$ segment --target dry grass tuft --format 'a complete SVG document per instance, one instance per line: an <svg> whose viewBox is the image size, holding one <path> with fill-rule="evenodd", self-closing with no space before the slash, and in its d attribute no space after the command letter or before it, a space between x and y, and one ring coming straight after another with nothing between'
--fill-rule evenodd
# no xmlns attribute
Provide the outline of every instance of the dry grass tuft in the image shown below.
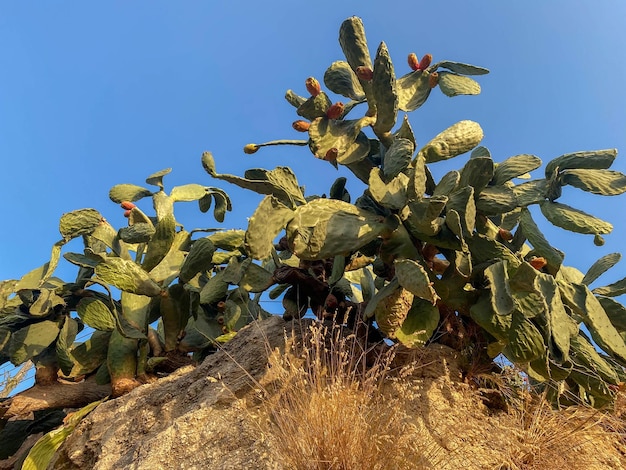
<svg viewBox="0 0 626 470"><path fill-rule="evenodd" d="M514 417L513 426L510 431L515 438L508 450L510 464L508 468L515 470L553 469L562 468L588 470L592 469L623 468L617 458L624 451L623 440L623 424L614 414L607 411L600 411L584 405L574 406L558 410L554 409L542 395L528 394L522 404L511 411Z"/></svg>
<svg viewBox="0 0 626 470"><path fill-rule="evenodd" d="M366 364L366 356L371 355L353 335L347 334L338 326L312 325L300 344L288 339L287 354L274 353L270 360L269 384L265 386L266 396L264 407L269 418L266 430L277 459L287 468L300 470L335 469L415 469L436 467L436 451L434 446L423 448L414 418L407 416L400 400L381 393L385 380L393 380L390 376L390 367L393 356L393 349L376 355L373 364Z"/></svg>

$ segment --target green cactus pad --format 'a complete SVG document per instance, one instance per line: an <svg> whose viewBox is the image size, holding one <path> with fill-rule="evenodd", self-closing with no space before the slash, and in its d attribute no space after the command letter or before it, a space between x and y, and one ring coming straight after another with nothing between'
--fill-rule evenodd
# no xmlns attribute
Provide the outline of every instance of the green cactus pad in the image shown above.
<svg viewBox="0 0 626 470"><path fill-rule="evenodd" d="M82 209L63 214L60 220L59 227L59 231L65 240L69 240L79 236L91 234L101 222L103 219L102 215L95 209Z"/></svg>
<svg viewBox="0 0 626 470"><path fill-rule="evenodd" d="M399 285L408 290L418 298L425 300L434 305L439 297L432 285L432 283L424 267L416 261L409 259L398 260L394 263L396 276L397 276Z"/></svg>
<svg viewBox="0 0 626 470"><path fill-rule="evenodd" d="M95 331L88 340L74 346L71 350L71 356L74 364L69 374L70 377L76 377L93 372L105 362L111 333L106 331Z"/></svg>
<svg viewBox="0 0 626 470"><path fill-rule="evenodd" d="M241 248L244 244L245 230L232 229L230 230L217 231L206 237L214 244L216 248L229 251L233 251Z"/></svg>
<svg viewBox="0 0 626 470"><path fill-rule="evenodd" d="M187 283L197 274L210 268L212 264L212 260L215 250L215 246L209 238L201 238L195 241L194 241L180 269L179 277L182 283Z"/></svg>
<svg viewBox="0 0 626 470"><path fill-rule="evenodd" d="M330 189L329 194L329 198L334 199L341 200L349 203L351 199L349 194L345 187L347 180L345 177L340 177L335 180Z"/></svg>
<svg viewBox="0 0 626 470"><path fill-rule="evenodd" d="M412 154L415 148L413 143L410 140L396 137L393 141L393 143L385 153L383 161L383 170L384 176L388 181L407 169L412 159Z"/></svg>
<svg viewBox="0 0 626 470"><path fill-rule="evenodd" d="M623 194L626 190L626 175L620 172L600 169L573 169L563 171L560 176L560 180L563 185L569 185L596 194L608 196Z"/></svg>
<svg viewBox="0 0 626 470"><path fill-rule="evenodd" d="M138 222L126 227L121 228L118 232L118 236L123 242L131 244L144 243L149 242L152 237L157 231L152 223Z"/></svg>
<svg viewBox="0 0 626 470"><path fill-rule="evenodd" d="M325 159L328 152L332 149L336 149L336 157L337 163L347 165L366 158L370 151L369 139L361 140L357 141L357 138L362 135L361 129L371 123L373 119L366 117L356 120L333 120L324 117L313 120L309 129L310 145L311 150L315 156L321 159Z"/></svg>
<svg viewBox="0 0 626 470"><path fill-rule="evenodd" d="M398 108L405 112L410 112L414 111L423 105L429 97L431 90L429 81L430 73L423 71L415 71L403 76L396 80L396 90L398 97Z"/></svg>
<svg viewBox="0 0 626 470"><path fill-rule="evenodd" d="M448 197L457 187L459 183L460 179L460 173L455 170L449 172L444 175L436 186L433 193L433 197L438 196L444 196Z"/></svg>
<svg viewBox="0 0 626 470"><path fill-rule="evenodd" d="M413 348L424 346L431 337L438 326L440 315L439 311L436 306L429 302L419 298L415 298L409 311L400 328L395 331L395 335L398 341L406 347Z"/></svg>
<svg viewBox="0 0 626 470"><path fill-rule="evenodd" d="M291 251L302 259L309 260L329 258L341 254L347 254L357 250L364 245L375 239L388 227L383 218L368 211L363 210L342 201L327 199L316 199L296 209L294 217L287 225L287 234Z"/></svg>
<svg viewBox="0 0 626 470"><path fill-rule="evenodd" d="M459 186L472 186L477 194L485 187L489 184L494 174L494 161L489 157L474 157L469 159L462 169L460 177Z"/></svg>
<svg viewBox="0 0 626 470"><path fill-rule="evenodd" d="M303 195L295 175L291 169L287 167L278 167L272 170L258 169L251 169L246 171L243 178L234 175L224 174L216 174L214 177L236 185L245 189L249 189L260 194L273 195L284 204L290 207L294 207L298 204L302 204L306 202Z"/></svg>
<svg viewBox="0 0 626 470"><path fill-rule="evenodd" d="M162 261L169 251L174 241L176 234L176 222L172 214L167 214L159 220L155 228L156 232L151 238L146 249L146 254L141 265L145 271L150 271Z"/></svg>
<svg viewBox="0 0 626 470"><path fill-rule="evenodd" d="M424 198L425 194L429 191L430 182L429 180L431 176L425 164L425 160L422 154L418 154L411 164L411 171L407 172L410 178L408 188L408 196L410 200L418 201Z"/></svg>
<svg viewBox="0 0 626 470"><path fill-rule="evenodd" d="M329 90L335 93L357 101L365 100L365 94L357 76L348 63L344 61L337 61L332 63L330 67L326 71L324 77L324 83Z"/></svg>
<svg viewBox="0 0 626 470"><path fill-rule="evenodd" d="M200 303L204 305L211 305L223 299L226 295L228 291L229 285L223 278L223 271L220 271L210 278L208 282L203 286L200 292Z"/></svg>
<svg viewBox="0 0 626 470"><path fill-rule="evenodd" d="M600 287L593 289L593 294L600 295L610 297L615 297L626 293L626 278L606 286Z"/></svg>
<svg viewBox="0 0 626 470"><path fill-rule="evenodd" d="M413 152L417 145L416 139L412 128L409 122L407 114L405 114L402 120L402 124L398 129L393 135L395 139L408 139L413 145Z"/></svg>
<svg viewBox="0 0 626 470"><path fill-rule="evenodd" d="M441 90L446 96L451 97L462 95L478 95L481 91L480 85L474 80L468 77L443 71L438 73L439 77L438 83Z"/></svg>
<svg viewBox="0 0 626 470"><path fill-rule="evenodd" d="M620 359L623 364L626 363L626 345L599 302L592 292L585 285L573 284L559 281L559 288L563 301L571 310L582 318L590 333L595 342L605 351Z"/></svg>
<svg viewBox="0 0 626 470"><path fill-rule="evenodd" d="M620 261L622 256L620 253L613 253L605 255L598 260L592 265L584 276L580 283L588 286L592 283L608 270Z"/></svg>
<svg viewBox="0 0 626 470"><path fill-rule="evenodd" d="M296 94L296 93L291 90L287 90L285 94L285 98L290 104L296 108L299 108L307 100L306 98Z"/></svg>
<svg viewBox="0 0 626 470"><path fill-rule="evenodd" d="M560 358L564 361L569 360L570 343L572 337L578 335L578 324L569 315L565 309L558 286L554 278L550 275L542 273L538 273L537 278L537 285L544 299L547 306L545 313L547 321L547 326L554 345L560 350Z"/></svg>
<svg viewBox="0 0 626 470"><path fill-rule="evenodd" d="M544 216L554 225L570 231L585 234L607 234L611 232L613 228L612 224L607 222L564 204L548 201L544 201L539 205Z"/></svg>
<svg viewBox="0 0 626 470"><path fill-rule="evenodd" d="M465 120L457 123L440 133L419 151L424 155L427 164L452 158L462 154L476 147L483 137L483 132L480 126L476 122Z"/></svg>
<svg viewBox="0 0 626 470"><path fill-rule="evenodd" d="M446 207L446 211L456 211L461 217L462 228L463 228L465 234L470 235L474 232L476 220L476 208L474 196L474 188L470 186L465 186L456 190L450 194Z"/></svg>
<svg viewBox="0 0 626 470"><path fill-rule="evenodd" d="M625 339L626 333L626 307L614 299L607 297L598 297L598 300L606 313L611 323L617 330L622 338Z"/></svg>
<svg viewBox="0 0 626 470"><path fill-rule="evenodd" d="M509 341L503 352L509 360L519 363L526 363L543 357L545 352L546 346L541 333L537 327L520 313L514 311L512 315L511 324L508 337Z"/></svg>
<svg viewBox="0 0 626 470"><path fill-rule="evenodd" d="M545 174L547 179L551 178L555 172L570 169L607 169L611 166L617 155L617 149L605 149L605 150L577 152L563 155L552 160L546 165Z"/></svg>
<svg viewBox="0 0 626 470"><path fill-rule="evenodd" d="M213 157L211 152L203 152L201 159L202 166L209 175L214 176L216 175L215 164L214 157Z"/></svg>
<svg viewBox="0 0 626 470"><path fill-rule="evenodd" d="M516 307L509 284L508 275L505 261L499 261L487 267L484 271L484 277L488 280L490 289L490 297L492 310L498 315L510 315L514 311Z"/></svg>
<svg viewBox="0 0 626 470"><path fill-rule="evenodd" d="M120 204L125 201L133 202L152 195L152 191L143 187L131 184L120 184L112 187L109 193L109 198L114 202Z"/></svg>
<svg viewBox="0 0 626 470"><path fill-rule="evenodd" d="M490 299L490 294L484 293L470 308L470 314L473 320L495 338L500 341L506 344L509 340L509 333L512 323L512 315L497 315L492 308L492 303Z"/></svg>
<svg viewBox="0 0 626 470"><path fill-rule="evenodd" d="M58 322L47 320L34 323L13 332L10 339L7 352L13 365L19 365L39 354L45 350L51 344L52 344L59 334L61 326Z"/></svg>
<svg viewBox="0 0 626 470"><path fill-rule="evenodd" d="M520 207L525 207L534 204L538 204L546 199L546 195L548 191L548 182L544 179L538 179L513 186L512 189L516 196Z"/></svg>
<svg viewBox="0 0 626 470"><path fill-rule="evenodd" d="M66 317L55 344L55 349L56 357L59 367L65 376L69 375L74 365L74 361L71 355L71 350L77 334L78 332L78 322L74 319L70 317Z"/></svg>
<svg viewBox="0 0 626 470"><path fill-rule="evenodd" d="M332 104L332 102L325 92L321 92L316 96L308 99L298 107L296 111L298 115L312 121L317 118L326 116L326 112Z"/></svg>
<svg viewBox="0 0 626 470"><path fill-rule="evenodd" d="M539 158L533 155L526 154L522 154L511 157L500 163L496 166L491 184L494 185L502 185L510 180L526 174L538 168L542 162Z"/></svg>
<svg viewBox="0 0 626 470"><path fill-rule="evenodd" d="M381 42L376 55L374 66L372 84L372 90L377 109L377 114L376 121L374 125L374 131L379 135L385 134L391 130L395 124L398 110L398 96L396 90L396 83L394 69L386 44Z"/></svg>
<svg viewBox="0 0 626 470"><path fill-rule="evenodd" d="M150 296L156 296L160 294L161 290L160 286L149 276L149 274L136 264L134 262L114 257L106 257L95 268L95 273L98 278L104 282L124 291L135 294Z"/></svg>
<svg viewBox="0 0 626 470"><path fill-rule="evenodd" d="M245 248L250 257L257 259L265 259L270 256L274 240L279 233L285 228L288 223L295 215L294 211L279 201L276 197L270 196L266 196L261 202L249 220L245 236Z"/></svg>
<svg viewBox="0 0 626 470"><path fill-rule="evenodd" d="M112 331L116 325L114 316L109 307L103 302L97 299L91 298L84 298L77 304L77 312L82 321L88 326L97 330L104 331Z"/></svg>
<svg viewBox="0 0 626 470"><path fill-rule="evenodd" d="M157 186L162 190L164 189L163 182L163 177L168 174L171 173L172 169L171 168L167 168L165 169L157 172L153 174L146 178L146 183L149 184Z"/></svg>
<svg viewBox="0 0 626 470"><path fill-rule="evenodd" d="M511 188L504 186L487 186L481 190L476 201L476 209L483 214L490 216L508 213L519 207L519 202L515 193Z"/></svg>
<svg viewBox="0 0 626 470"><path fill-rule="evenodd" d="M449 61L442 61L429 68L434 70L440 68L444 68L458 74L467 75L482 75L490 73L488 69L468 64Z"/></svg>
<svg viewBox="0 0 626 470"><path fill-rule="evenodd" d="M534 221L528 209L524 208L521 212L520 217L520 225L524 235L531 244L538 255L544 257L550 266L557 270L561 266L564 257L562 253L553 247L551 246Z"/></svg>
<svg viewBox="0 0 626 470"><path fill-rule="evenodd" d="M398 210L404 207L407 202L407 187L409 183L409 177L401 173L391 179L387 184L383 179L382 171L376 167L370 172L369 185L369 192L376 202L382 206L392 210Z"/></svg>
<svg viewBox="0 0 626 470"><path fill-rule="evenodd" d="M208 188L204 186L197 184L185 184L187 185L177 186L172 188L170 192L170 197L176 202L186 202L195 201L200 199L206 195Z"/></svg>

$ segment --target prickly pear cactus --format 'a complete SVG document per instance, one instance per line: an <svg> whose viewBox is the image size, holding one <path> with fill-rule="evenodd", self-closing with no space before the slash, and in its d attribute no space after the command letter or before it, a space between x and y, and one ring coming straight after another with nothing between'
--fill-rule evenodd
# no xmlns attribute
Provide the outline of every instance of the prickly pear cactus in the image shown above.
<svg viewBox="0 0 626 470"><path fill-rule="evenodd" d="M51 261L17 280L0 282L0 360L18 365L30 359L37 365L36 384L54 383L59 378L78 381L94 373L100 382L111 382L113 396L124 394L160 370L169 371L191 360L190 353L198 360L232 337L238 329L252 320L267 315L252 294L265 286L272 274L260 266L251 264L244 247L245 231L213 229L188 232L175 220L174 203L197 201L202 212L208 211L212 205L215 219L221 222L232 204L228 196L222 189L194 184L173 187L168 195L164 190L163 180L169 169L150 175L145 182L157 187L156 191L130 183L113 186L109 195L112 201L120 204L128 221L128 226L116 231L95 209L81 209L61 216L59 228L63 239L53 246ZM65 282L53 276L64 244L77 237L83 237L84 253L67 252L62 256L77 267L78 273L75 282ZM144 198L151 198L156 215L147 215L134 203ZM85 341L76 341L77 334L87 326L92 332ZM269 176L289 181L290 171L286 170ZM282 196L287 200L298 195L286 192ZM211 159L203 158L205 168ZM114 292L120 292L119 299L114 298Z"/></svg>
<svg viewBox="0 0 626 470"><path fill-rule="evenodd" d="M488 365L499 354L520 366L534 382L547 385L557 403L573 396L599 407L610 401L617 386L625 379L626 353L626 309L612 298L626 292L626 280L591 290L588 286L619 260L617 253L601 259L585 275L563 264L565 254L547 240L528 207L535 205L545 220L568 231L592 235L599 246L614 227L609 223L560 201L563 186L567 185L593 194L611 196L626 192L626 175L609 169L617 154L613 149L564 154L547 162L544 177L532 178L530 173L542 166L540 157L524 154L495 159L481 143L484 134L478 123L464 119L419 146L407 115L425 105L431 93L439 89L445 96L478 95L481 89L474 77L489 73L485 68L446 60L435 62L431 54L408 54L408 72L403 76L383 42L371 56L361 19L352 16L340 25L339 42L346 59L333 62L323 75L324 86L311 76L305 83L309 98L288 89L285 97L299 116L292 128L307 135L304 141L281 140L245 146L248 154L271 145L307 145L315 158L349 168L368 187L353 203L345 177L330 187L330 198L305 198L295 180L263 179L263 185L230 177L226 180L267 195L251 219L246 235L248 254L275 269L272 297L284 296L285 317L302 316L309 309L320 317L334 316L353 325L364 320L388 339L413 348L437 340L472 354ZM461 169L449 173L435 182L428 166L470 153ZM267 172L251 170L260 179ZM223 179L212 166L211 175Z"/></svg>

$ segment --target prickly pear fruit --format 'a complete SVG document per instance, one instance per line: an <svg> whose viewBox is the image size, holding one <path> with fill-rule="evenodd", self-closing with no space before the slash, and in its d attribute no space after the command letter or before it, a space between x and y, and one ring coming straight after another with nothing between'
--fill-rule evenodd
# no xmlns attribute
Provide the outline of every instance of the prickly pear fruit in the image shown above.
<svg viewBox="0 0 626 470"><path fill-rule="evenodd" d="M125 211L123 215L125 216L123 217L129 218L131 214L131 210L129 209Z"/></svg>
<svg viewBox="0 0 626 470"><path fill-rule="evenodd" d="M305 85L307 90L311 95L311 96L315 97L320 94L321 90L321 87L319 82L313 77L309 77L305 82Z"/></svg>
<svg viewBox="0 0 626 470"><path fill-rule="evenodd" d="M533 257L529 262L535 269L540 270L548 263L544 257Z"/></svg>
<svg viewBox="0 0 626 470"><path fill-rule="evenodd" d="M373 78L373 70L369 67L364 66L360 66L356 68L356 73L359 79L366 81L371 81Z"/></svg>
<svg viewBox="0 0 626 470"><path fill-rule="evenodd" d="M137 206L133 203L129 201L124 201L121 203L121 207L126 210L130 210Z"/></svg>
<svg viewBox="0 0 626 470"><path fill-rule="evenodd" d="M309 122L302 120L297 120L292 123L292 127L297 131L300 132L306 132L309 130L310 124Z"/></svg>
<svg viewBox="0 0 626 470"><path fill-rule="evenodd" d="M330 148L325 155L324 160L333 162L337 160L338 154L338 149L336 148Z"/></svg>
<svg viewBox="0 0 626 470"><path fill-rule="evenodd" d="M411 69L415 71L415 70L419 70L419 61L415 53L410 53L408 56L408 63Z"/></svg>
<svg viewBox="0 0 626 470"><path fill-rule="evenodd" d="M499 228L498 233L501 238L506 241L509 242L513 239L514 236L513 235L509 230L504 230L506 229Z"/></svg>
<svg viewBox="0 0 626 470"><path fill-rule="evenodd" d="M337 102L330 106L326 112L328 119L338 119L342 115L344 110L344 106L342 102Z"/></svg>
<svg viewBox="0 0 626 470"><path fill-rule="evenodd" d="M427 69L430 65L432 61L432 55L430 54L425 54L420 61L418 66L418 70L423 70Z"/></svg>
<svg viewBox="0 0 626 470"><path fill-rule="evenodd" d="M258 151L259 147L258 145L254 144L247 144L244 148L244 153L249 154L253 154Z"/></svg>
<svg viewBox="0 0 626 470"><path fill-rule="evenodd" d="M436 87L438 85L439 81L439 76L437 72L433 72L429 77L429 86L431 89Z"/></svg>

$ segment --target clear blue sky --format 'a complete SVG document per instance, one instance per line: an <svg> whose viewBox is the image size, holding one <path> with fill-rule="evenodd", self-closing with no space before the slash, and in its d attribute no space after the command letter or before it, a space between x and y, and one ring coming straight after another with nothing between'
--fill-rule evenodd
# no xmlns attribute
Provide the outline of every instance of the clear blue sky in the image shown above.
<svg viewBox="0 0 626 470"><path fill-rule="evenodd" d="M328 64L343 57L337 41L340 22L351 14L363 17L372 53L382 39L387 43L399 76L407 72L406 55L411 52L488 67L492 74L478 78L484 91L479 97L448 98L437 92L410 118L421 145L459 119L472 119L482 124L486 145L497 162L520 153L535 154L546 161L567 152L615 147L622 152L613 168L626 173L626 63L623 59L626 42L626 3L617 0L528 2L455 0L443 2L387 1L248 2L172 1L96 2L4 2L0 16L0 181L0 279L16 278L47 261L52 244L59 240L58 219L65 212L86 207L96 208L117 228L126 224L120 209L108 199L108 188L119 183L144 184L145 176L167 167L173 167L165 186L192 183L221 186L234 198L235 212L227 215L224 228L243 228L261 197L212 179L201 169L200 156L205 149L213 152L219 172L242 175L246 168L291 165L309 194L325 192L340 173L302 148L264 149L251 157L240 150L247 143L283 138L302 138L290 128L296 112L282 97L288 88L305 95L304 81L310 74L321 79ZM589 196L575 189L564 191L563 201L614 223L615 229L604 247L595 247L590 236L576 235L541 224L553 244L567 253L566 263L585 271L599 256L622 249L626 228L624 213L626 197ZM178 205L177 218L189 228L219 226L209 215L200 214L195 204ZM605 276L608 283L626 276L626 259ZM70 282L76 271L65 265L56 274ZM347 187L356 197L363 189L354 181ZM439 163L432 168L437 176L450 169ZM466 157L457 157L450 165L460 169Z"/></svg>

